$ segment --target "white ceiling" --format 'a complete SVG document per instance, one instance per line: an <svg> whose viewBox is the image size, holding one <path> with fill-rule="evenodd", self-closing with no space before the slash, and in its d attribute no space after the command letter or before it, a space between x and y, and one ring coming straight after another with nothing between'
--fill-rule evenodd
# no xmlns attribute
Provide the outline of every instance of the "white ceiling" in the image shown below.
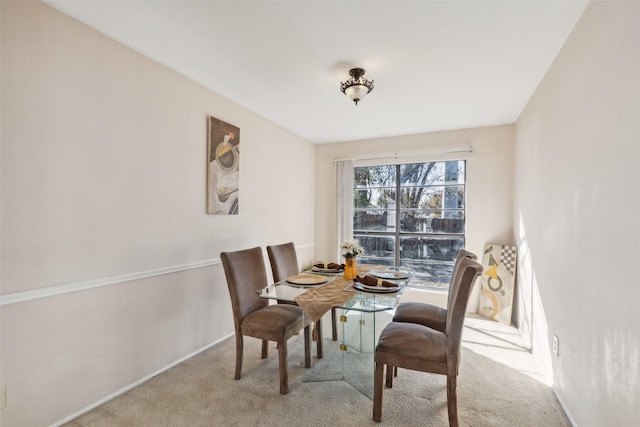
<svg viewBox="0 0 640 427"><path fill-rule="evenodd" d="M434 1L89 1L45 0L45 2L315 144L514 123L585 8L588 0ZM375 80L375 89L356 106L339 89L339 84L348 78L348 70L354 67L365 68L367 78Z"/></svg>

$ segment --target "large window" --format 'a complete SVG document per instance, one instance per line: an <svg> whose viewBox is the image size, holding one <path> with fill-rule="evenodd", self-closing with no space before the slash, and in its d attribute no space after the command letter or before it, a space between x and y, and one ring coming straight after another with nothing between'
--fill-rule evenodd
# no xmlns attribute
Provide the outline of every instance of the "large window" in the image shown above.
<svg viewBox="0 0 640 427"><path fill-rule="evenodd" d="M465 229L465 161L443 161L439 162L357 167L354 168L354 217L353 224L354 236L366 250L360 258L363 263L412 268L415 272L416 282L429 287L447 288L458 251L464 247Z"/></svg>

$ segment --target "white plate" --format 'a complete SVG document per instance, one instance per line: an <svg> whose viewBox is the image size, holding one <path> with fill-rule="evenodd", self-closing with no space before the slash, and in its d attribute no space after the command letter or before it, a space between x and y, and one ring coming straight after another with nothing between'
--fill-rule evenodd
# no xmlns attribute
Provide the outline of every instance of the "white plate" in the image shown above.
<svg viewBox="0 0 640 427"><path fill-rule="evenodd" d="M313 266L311 269L311 271L322 273L337 273L341 271L342 270L337 269L321 268Z"/></svg>
<svg viewBox="0 0 640 427"><path fill-rule="evenodd" d="M299 275L290 276L285 280L289 283L301 285L316 285L323 284L329 281L329 277L312 274L297 274Z"/></svg>
<svg viewBox="0 0 640 427"><path fill-rule="evenodd" d="M354 282L353 286L357 289L363 291L368 292L391 293L400 290L400 286L391 287L377 286L368 286L363 284L359 282Z"/></svg>
<svg viewBox="0 0 640 427"><path fill-rule="evenodd" d="M378 270L371 270L368 274L378 278L396 280L401 280L410 278L410 274L406 272L402 271L386 270L382 271Z"/></svg>

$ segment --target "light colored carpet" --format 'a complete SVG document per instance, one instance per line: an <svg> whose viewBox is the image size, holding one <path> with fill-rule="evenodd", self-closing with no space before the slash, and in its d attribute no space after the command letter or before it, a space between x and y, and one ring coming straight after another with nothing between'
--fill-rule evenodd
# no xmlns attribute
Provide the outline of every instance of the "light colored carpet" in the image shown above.
<svg viewBox="0 0 640 427"><path fill-rule="evenodd" d="M355 426L378 426L372 419L372 401L343 381L303 382L303 339L297 335L289 343L290 393L282 396L278 391L278 359L275 344L271 344L269 357L265 360L260 359L260 341L245 337L245 355L242 380L234 380L235 347L233 337L158 375L132 390L84 414L67 424L71 427L88 426ZM528 376L464 347L462 351L462 360L458 381L458 400L460 423L464 426L571 426L550 388ZM382 425L397 426L448 426L446 399L445 376L401 370L392 389L384 389Z"/></svg>

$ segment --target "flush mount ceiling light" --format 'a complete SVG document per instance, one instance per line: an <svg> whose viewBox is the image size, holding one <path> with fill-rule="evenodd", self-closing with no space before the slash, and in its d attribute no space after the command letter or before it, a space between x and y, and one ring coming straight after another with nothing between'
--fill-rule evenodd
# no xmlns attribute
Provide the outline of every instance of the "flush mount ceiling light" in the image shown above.
<svg viewBox="0 0 640 427"><path fill-rule="evenodd" d="M365 70L361 68L354 68L349 71L351 78L345 82L341 83L340 90L348 96L357 105L359 101L372 91L374 87L373 80L370 81L363 77Z"/></svg>

